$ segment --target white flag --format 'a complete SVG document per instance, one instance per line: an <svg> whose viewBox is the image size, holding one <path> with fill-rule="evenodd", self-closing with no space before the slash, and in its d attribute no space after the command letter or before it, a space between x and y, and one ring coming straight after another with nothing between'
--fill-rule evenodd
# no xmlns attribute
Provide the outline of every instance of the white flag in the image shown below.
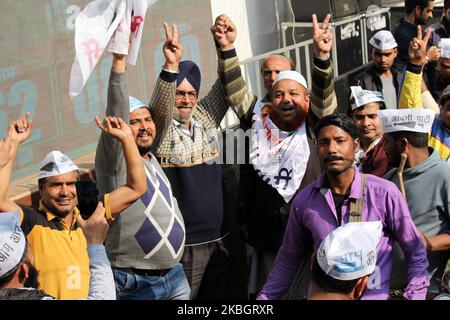
<svg viewBox="0 0 450 320"><path fill-rule="evenodd" d="M148 7L159 0L94 0L89 3L76 19L75 26L75 57L70 76L70 86L69 93L71 97L78 95L84 86L111 39L111 43L107 51L118 53L128 54L128 38L130 26L133 30L131 40L131 48L128 57L128 63L135 65L139 49L144 25L145 15ZM131 17L133 12L133 20Z"/></svg>
<svg viewBox="0 0 450 320"><path fill-rule="evenodd" d="M144 26L144 22L147 8L157 2L159 0L134 0L134 4L133 9L134 15L131 24L133 30L132 34L132 38L130 51L127 60L129 64L135 65L136 63L138 53L143 30Z"/></svg>
<svg viewBox="0 0 450 320"><path fill-rule="evenodd" d="M125 4L124 0L94 0L88 4L82 12L77 16L75 24L75 59L71 70L69 95L73 97L79 94L100 58L112 35L116 29L125 11ZM116 17L116 5L118 5Z"/></svg>

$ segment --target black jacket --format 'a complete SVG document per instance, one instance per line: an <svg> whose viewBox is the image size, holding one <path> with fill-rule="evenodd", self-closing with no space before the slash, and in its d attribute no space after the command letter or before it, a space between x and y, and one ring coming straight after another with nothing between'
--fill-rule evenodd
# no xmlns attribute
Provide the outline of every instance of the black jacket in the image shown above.
<svg viewBox="0 0 450 320"><path fill-rule="evenodd" d="M444 79L438 79L436 72L437 62L430 62L425 66L424 73L424 79L427 86L430 92L435 100L438 104L443 91L446 87L449 82ZM430 41L432 45L438 46L441 39L444 38L450 38L450 23L446 17L442 17L439 25L433 32Z"/></svg>
<svg viewBox="0 0 450 320"><path fill-rule="evenodd" d="M398 54L396 60L395 58L394 67L397 71L401 71L406 65L408 61L408 52L409 44L412 39L417 36L417 26L407 22L402 18L399 22L398 26L392 33L397 43L398 47Z"/></svg>
<svg viewBox="0 0 450 320"><path fill-rule="evenodd" d="M290 210L291 204L295 196L293 196L290 202L286 203L280 194L260 177L251 163L247 162L240 166L239 202L239 211L237 219L239 225L244 224L248 226L248 243L258 250L268 251L276 254L282 242ZM316 145L311 128L307 123L307 130L308 142L310 153L305 174L299 187L297 193L315 180L320 176L321 170L319 158L316 151Z"/></svg>
<svg viewBox="0 0 450 320"><path fill-rule="evenodd" d="M372 62L366 69L366 70L355 77L352 82L351 85L357 86L361 86L364 90L377 91L382 92L383 88L382 82L380 78L377 74ZM399 72L397 72L394 68L390 68L393 76L394 85L396 93L397 99L399 96L399 90L403 75Z"/></svg>

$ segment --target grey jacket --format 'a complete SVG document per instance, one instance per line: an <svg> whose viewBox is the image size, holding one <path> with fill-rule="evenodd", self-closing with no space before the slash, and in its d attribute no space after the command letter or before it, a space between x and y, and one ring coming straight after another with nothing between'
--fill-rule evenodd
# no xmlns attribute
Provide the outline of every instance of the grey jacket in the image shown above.
<svg viewBox="0 0 450 320"><path fill-rule="evenodd" d="M450 231L450 165L440 158L437 152L430 147L430 156L424 161L414 168L408 168L403 171L403 177L408 206L413 220L418 229L427 237L445 233ZM437 291L439 283L436 279L441 277L446 263L447 252L428 252L428 256L429 265L428 269L430 280L430 284L429 291ZM394 259L391 280L391 288L401 290L406 286L407 281L406 276L405 259L402 252L397 245L394 249ZM396 173L397 169L392 169L385 176L386 179L392 181L398 186L398 179Z"/></svg>
<svg viewBox="0 0 450 320"><path fill-rule="evenodd" d="M146 269L166 269L171 268L177 264L181 258L183 251L185 239L185 226L176 200L173 195L170 183L153 155L149 153L150 161L143 159L147 178L147 192L110 222L110 228L105 244L112 267ZM98 187L101 194L107 193L126 183L126 168L122 148L119 141L102 132L96 151L95 166ZM110 76L108 92L108 103L105 115L118 116L124 119L128 119L129 111L129 100L126 73L119 74L112 71ZM157 147L162 136L170 123L173 104L164 104L154 98L150 104L152 117L157 129L157 137L153 143L153 148ZM159 79L162 83L156 87L174 86ZM172 95L174 101L174 89Z"/></svg>

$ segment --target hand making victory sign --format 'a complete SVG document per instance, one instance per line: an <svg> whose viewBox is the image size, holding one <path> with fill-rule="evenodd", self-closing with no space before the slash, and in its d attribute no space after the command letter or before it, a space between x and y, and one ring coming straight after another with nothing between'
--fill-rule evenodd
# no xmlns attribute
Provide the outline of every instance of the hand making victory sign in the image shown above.
<svg viewBox="0 0 450 320"><path fill-rule="evenodd" d="M164 27L165 31L166 39L163 46L163 52L165 57L165 61L164 68L169 70L176 71L178 70L178 67L182 57L183 52L183 48L179 42L178 31L176 25L172 25L173 27L173 33L172 33L168 24L164 21Z"/></svg>
<svg viewBox="0 0 450 320"><path fill-rule="evenodd" d="M417 37L412 39L409 45L408 52L409 62L416 65L421 65L425 64L426 60L427 50L427 44L432 32L431 28L428 28L425 36L422 40L422 29L419 24L417 27Z"/></svg>
<svg viewBox="0 0 450 320"><path fill-rule="evenodd" d="M314 53L316 57L322 60L327 60L330 58L330 54L332 46L333 35L328 27L328 24L331 18L331 14L327 14L327 15L320 26L319 25L316 14L312 14L313 24L313 33Z"/></svg>

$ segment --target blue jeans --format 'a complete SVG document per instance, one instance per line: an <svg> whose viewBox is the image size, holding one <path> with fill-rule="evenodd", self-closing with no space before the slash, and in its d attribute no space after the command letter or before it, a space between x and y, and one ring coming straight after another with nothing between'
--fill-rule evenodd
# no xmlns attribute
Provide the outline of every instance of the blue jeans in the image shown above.
<svg viewBox="0 0 450 320"><path fill-rule="evenodd" d="M179 263L163 276L143 276L129 273L113 268L114 277L115 279L117 299L120 300L189 300L190 292L191 291L185 274L182 265Z"/></svg>

